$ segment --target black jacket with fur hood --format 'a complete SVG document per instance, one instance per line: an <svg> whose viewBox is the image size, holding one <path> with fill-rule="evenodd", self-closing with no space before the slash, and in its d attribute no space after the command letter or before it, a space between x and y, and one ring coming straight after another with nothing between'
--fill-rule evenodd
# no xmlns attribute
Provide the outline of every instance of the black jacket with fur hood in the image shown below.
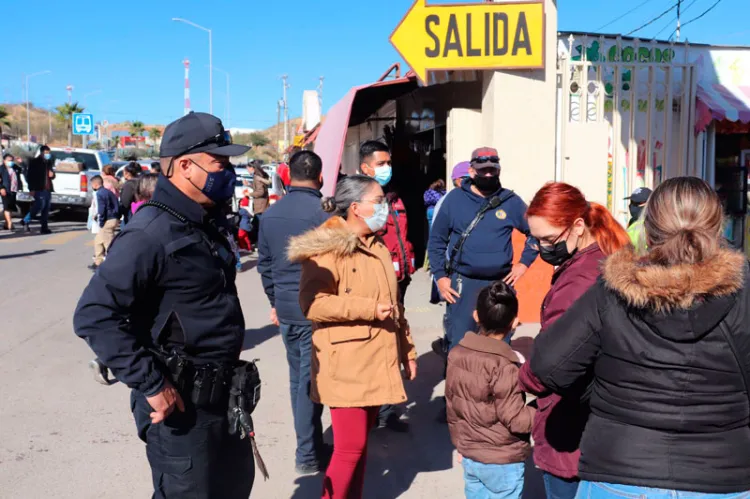
<svg viewBox="0 0 750 499"><path fill-rule="evenodd" d="M739 365L719 327L723 320L732 331L743 362L750 366L750 298L745 256L725 249L710 261L701 264L664 267L638 260L629 248L612 255L604 265L602 279L577 301L562 317L536 339L530 368L548 388L560 393L578 390L592 372L591 413L582 440L578 475L584 480L709 493L730 493L750 490L750 405Z"/></svg>

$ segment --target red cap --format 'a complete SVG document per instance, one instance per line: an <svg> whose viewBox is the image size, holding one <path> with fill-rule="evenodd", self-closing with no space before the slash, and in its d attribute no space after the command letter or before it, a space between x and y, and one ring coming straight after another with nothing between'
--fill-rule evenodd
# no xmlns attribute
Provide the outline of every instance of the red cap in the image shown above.
<svg viewBox="0 0 750 499"><path fill-rule="evenodd" d="M499 156L497 151L495 148L487 147L481 147L472 151L471 160L472 166L484 168L489 167L500 167L499 160Z"/></svg>

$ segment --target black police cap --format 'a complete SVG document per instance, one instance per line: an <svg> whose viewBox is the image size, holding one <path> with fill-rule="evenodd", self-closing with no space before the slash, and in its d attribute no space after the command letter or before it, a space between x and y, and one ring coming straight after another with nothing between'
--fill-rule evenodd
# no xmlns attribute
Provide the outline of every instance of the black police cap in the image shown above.
<svg viewBox="0 0 750 499"><path fill-rule="evenodd" d="M251 147L238 144L232 144L229 132L225 130L220 119L210 114L198 112L192 112L169 124L166 128L163 135L160 148L160 157L173 157L188 154L204 152L214 155L231 157L245 154Z"/></svg>

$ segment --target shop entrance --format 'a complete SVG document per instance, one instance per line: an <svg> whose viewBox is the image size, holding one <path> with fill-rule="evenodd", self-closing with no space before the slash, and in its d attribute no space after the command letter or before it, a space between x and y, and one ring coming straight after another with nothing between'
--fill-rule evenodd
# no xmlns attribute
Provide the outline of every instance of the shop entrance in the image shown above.
<svg viewBox="0 0 750 499"><path fill-rule="evenodd" d="M683 175L703 176L694 131L697 78L695 65L677 61L681 46L647 43L639 45L639 40L627 41L619 39L608 43L602 38L576 38L570 36L567 54L560 57L558 76L558 154L556 170L557 179L579 186L589 198L606 205L623 224L629 217L626 198L637 187L653 187L666 178Z"/></svg>

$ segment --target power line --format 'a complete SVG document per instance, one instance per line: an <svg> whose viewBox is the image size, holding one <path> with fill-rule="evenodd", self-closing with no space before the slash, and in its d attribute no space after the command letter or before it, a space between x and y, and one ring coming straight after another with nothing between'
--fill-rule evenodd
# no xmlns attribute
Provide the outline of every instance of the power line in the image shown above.
<svg viewBox="0 0 750 499"><path fill-rule="evenodd" d="M677 2L673 6L666 10L656 17L635 29L627 33L626 36L630 35L652 24L660 19L669 13L677 8Z"/></svg>
<svg viewBox="0 0 750 499"><path fill-rule="evenodd" d="M641 3L635 7L630 10L619 16L602 26L596 29L595 32L598 32L603 29L611 25L630 14L634 12L641 7L653 0L646 0Z"/></svg>
<svg viewBox="0 0 750 499"><path fill-rule="evenodd" d="M661 33L671 28L677 19L677 17L673 17L675 18L671 18L669 22L653 36L654 39L658 38Z"/></svg>
<svg viewBox="0 0 750 499"><path fill-rule="evenodd" d="M682 25L681 28L683 28L688 25L700 19L706 15L710 12L721 3L722 0L718 0L702 13L694 18L691 19ZM670 37L674 35L677 31L676 28L675 30Z"/></svg>

